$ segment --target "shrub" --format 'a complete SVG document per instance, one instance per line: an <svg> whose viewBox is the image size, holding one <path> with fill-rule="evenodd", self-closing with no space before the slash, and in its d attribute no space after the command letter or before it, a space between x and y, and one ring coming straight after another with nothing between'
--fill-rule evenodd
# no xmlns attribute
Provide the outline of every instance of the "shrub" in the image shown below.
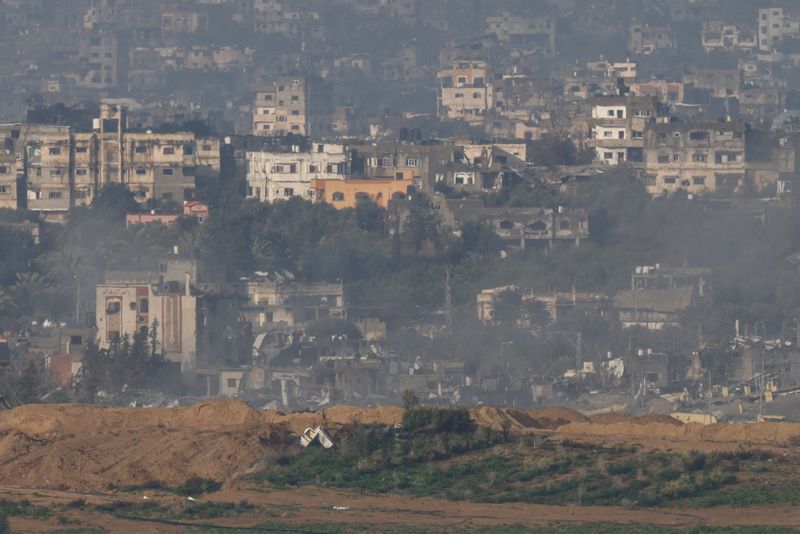
<svg viewBox="0 0 800 534"><path fill-rule="evenodd" d="M183 485L176 488L176 493L183 496L198 495L216 491L221 487L221 483L208 478L204 478L195 476L187 480Z"/></svg>
<svg viewBox="0 0 800 534"><path fill-rule="evenodd" d="M405 430L412 431L425 431L459 433L468 433L474 431L474 426L469 414L468 410L459 408L455 409L435 408L427 407L414 407L405 411L403 418L403 426Z"/></svg>

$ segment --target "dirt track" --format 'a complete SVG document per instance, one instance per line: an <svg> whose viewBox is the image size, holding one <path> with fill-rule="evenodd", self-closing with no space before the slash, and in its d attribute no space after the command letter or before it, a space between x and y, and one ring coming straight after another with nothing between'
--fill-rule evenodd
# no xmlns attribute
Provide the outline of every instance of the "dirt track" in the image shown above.
<svg viewBox="0 0 800 534"><path fill-rule="evenodd" d="M190 532L190 524L198 524L250 528L260 525L278 524L285 525L332 524L358 526L368 529L409 528L495 527L506 525L538 526L564 524L608 523L673 527L715 526L722 527L758 525L764 527L796 527L800 522L800 507L787 506L734 508L726 507L699 509L631 509L620 507L596 507L571 505L486 504L394 495L364 495L347 491L318 488L305 488L264 493L241 486L204 497L201 501L220 501L239 502L244 499L256 506L256 512L236 517L207 520L175 520L186 525L152 521L148 519L122 519L96 512L79 511L63 513L68 518L79 519L84 527L102 528L109 533L172 532ZM117 500L141 501L142 494L108 495L86 495L54 491L37 491L15 488L0 488L0 497L17 500L25 498L38 505L63 504L80 497L90 504L101 504ZM46 532L54 528L55 521L24 518L12 518L12 528L26 532ZM151 494L151 498L163 504L182 499L172 495ZM338 511L322 508L321 505L347 506L348 510Z"/></svg>

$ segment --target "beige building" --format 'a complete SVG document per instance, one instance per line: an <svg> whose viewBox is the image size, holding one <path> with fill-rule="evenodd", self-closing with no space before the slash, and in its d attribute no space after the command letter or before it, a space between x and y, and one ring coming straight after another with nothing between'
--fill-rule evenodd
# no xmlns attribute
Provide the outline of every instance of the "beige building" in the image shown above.
<svg viewBox="0 0 800 534"><path fill-rule="evenodd" d="M595 158L603 164L614 165L629 161L634 162L643 162L644 134L647 123L655 120L658 110L658 102L654 97L611 96L609 97L596 97L589 100L591 108L591 118L589 122L589 137L587 145L595 150Z"/></svg>
<svg viewBox="0 0 800 534"><path fill-rule="evenodd" d="M745 176L745 126L739 123L700 122L696 123L679 123L657 124L647 130L645 145L645 164L647 191L654 196L681 190L696 194L719 191L733 191L741 185Z"/></svg>
<svg viewBox="0 0 800 534"><path fill-rule="evenodd" d="M782 8L778 7L758 9L758 46L761 51L770 51L788 37L789 38L797 38L800 34L800 18L792 16Z"/></svg>
<svg viewBox="0 0 800 534"><path fill-rule="evenodd" d="M332 109L330 88L321 79L300 77L285 77L277 79L266 88L256 93L253 109L253 135L276 136L289 134L306 135L321 135L330 129Z"/></svg>
<svg viewBox="0 0 800 534"><path fill-rule="evenodd" d="M487 34L494 35L499 41L516 46L523 46L528 47L535 46L547 54L552 55L556 54L556 22L551 16L523 17L505 11L497 16L486 17Z"/></svg>
<svg viewBox="0 0 800 534"><path fill-rule="evenodd" d="M266 202L272 202L297 196L309 200L314 200L314 190L311 185L313 180L343 180L349 175L350 151L347 146L333 143L312 142L307 150L301 151L299 146L294 146L291 152L246 151L247 173L247 196Z"/></svg>
<svg viewBox="0 0 800 534"><path fill-rule="evenodd" d="M493 88L490 82L488 65L485 61L475 61L459 61L452 64L449 68L439 71L437 76L440 83L437 107L439 117L450 119L461 119L474 123L482 121L484 115L494 107L494 99Z"/></svg>
<svg viewBox="0 0 800 534"><path fill-rule="evenodd" d="M171 361L180 363L183 372L191 371L196 367L197 355L197 320L198 314L197 299L198 293L192 287L195 271L194 265L187 261L172 262L160 278L152 273L107 273L106 282L96 287L96 312L97 340L99 348L108 348L116 341L127 335L132 337L135 333L149 330L156 321L158 325L158 339L165 357ZM184 272L179 276L182 267Z"/></svg>
<svg viewBox="0 0 800 534"><path fill-rule="evenodd" d="M84 37L80 42L78 54L81 65L77 81L79 87L96 90L105 90L117 87L119 74L118 53L118 39L114 33L96 33Z"/></svg>
<svg viewBox="0 0 800 534"><path fill-rule="evenodd" d="M670 27L652 27L648 25L635 24L630 26L628 44L628 51L635 54L649 55L660 49L672 49L674 45Z"/></svg>

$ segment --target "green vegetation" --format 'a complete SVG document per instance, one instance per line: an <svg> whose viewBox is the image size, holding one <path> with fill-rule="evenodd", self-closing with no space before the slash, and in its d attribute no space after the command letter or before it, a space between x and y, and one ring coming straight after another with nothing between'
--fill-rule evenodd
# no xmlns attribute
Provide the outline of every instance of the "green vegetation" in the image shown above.
<svg viewBox="0 0 800 534"><path fill-rule="evenodd" d="M23 499L18 501L2 498L0 501L0 516L9 517L22 517L45 518L49 517L52 513L50 509L46 507L32 504L29 500Z"/></svg>
<svg viewBox="0 0 800 534"><path fill-rule="evenodd" d="M582 445L568 441L557 444L547 441L517 440L505 433L493 433L487 428L474 429L463 423L459 411L415 407L407 410L402 431L390 427L364 426L356 428L333 450L314 448L299 450L281 457L256 478L278 486L317 484L379 493L394 492L484 502L521 502L551 504L577 503L587 505L662 506L696 506L800 503L800 492L793 488L793 469L764 451L750 451L676 454Z"/></svg>

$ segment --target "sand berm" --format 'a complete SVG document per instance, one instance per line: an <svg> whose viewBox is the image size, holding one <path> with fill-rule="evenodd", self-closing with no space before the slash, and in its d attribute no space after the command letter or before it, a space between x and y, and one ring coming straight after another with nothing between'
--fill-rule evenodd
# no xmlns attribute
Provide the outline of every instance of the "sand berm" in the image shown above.
<svg viewBox="0 0 800 534"><path fill-rule="evenodd" d="M157 481L169 486L178 486L194 475L225 482L275 458L287 436L314 425L323 425L335 434L354 424L395 424L401 421L404 409L393 406L370 408L334 406L315 413L308 412L286 413L255 410L242 401L205 401L189 407L171 408L117 408L82 405L27 405L0 412L0 479L6 485L36 488L62 488L99 491L135 486ZM640 418L619 414L596 416L592 419L568 408L510 409L481 406L470 410L475 422L501 431L504 420L510 421L513 434L543 433L590 440L611 437L624 440L662 438L668 442L747 444L751 446L785 446L800 440L800 424L781 423L725 424L683 424L667 416L647 416Z"/></svg>

